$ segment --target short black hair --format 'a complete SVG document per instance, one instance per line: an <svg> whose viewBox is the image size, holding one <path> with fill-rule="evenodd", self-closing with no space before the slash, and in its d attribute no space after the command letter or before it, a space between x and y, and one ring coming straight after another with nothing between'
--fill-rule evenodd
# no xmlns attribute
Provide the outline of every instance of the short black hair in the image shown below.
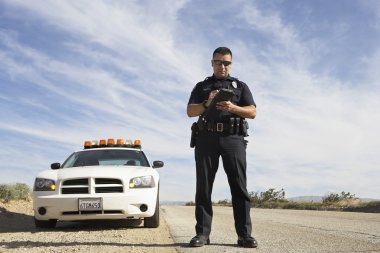
<svg viewBox="0 0 380 253"><path fill-rule="evenodd" d="M213 59L216 54L226 55L230 54L232 58L232 53L230 49L226 47L219 47L215 49L213 53Z"/></svg>

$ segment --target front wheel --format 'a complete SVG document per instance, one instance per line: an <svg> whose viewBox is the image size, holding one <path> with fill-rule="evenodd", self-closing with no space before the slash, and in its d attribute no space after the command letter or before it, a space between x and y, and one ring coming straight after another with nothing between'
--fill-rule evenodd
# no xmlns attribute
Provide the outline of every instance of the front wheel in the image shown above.
<svg viewBox="0 0 380 253"><path fill-rule="evenodd" d="M159 196L158 194L160 193L157 193L157 199L156 203L155 212L153 216L152 217L148 217L144 218L144 227L149 228L157 228L159 225Z"/></svg>
<svg viewBox="0 0 380 253"><path fill-rule="evenodd" d="M57 221L57 220L53 219L55 220L38 220L34 218L36 228L55 228Z"/></svg>

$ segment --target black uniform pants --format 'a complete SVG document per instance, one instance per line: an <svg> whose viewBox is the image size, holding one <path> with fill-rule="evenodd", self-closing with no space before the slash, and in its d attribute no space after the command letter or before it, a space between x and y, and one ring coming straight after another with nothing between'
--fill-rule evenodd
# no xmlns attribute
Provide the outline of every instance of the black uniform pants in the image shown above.
<svg viewBox="0 0 380 253"><path fill-rule="evenodd" d="M214 180L219 164L219 157L222 156L223 166L229 182L232 199L233 211L235 223L235 228L238 236L242 236L251 235L252 226L250 216L250 201L246 185L246 144L243 136L237 135L229 135L221 133L207 132L201 131L197 137L195 149L196 171L196 192L195 205L196 203L195 214L197 223L195 228L197 234L208 236L211 231L211 225L213 213L211 197Z"/></svg>

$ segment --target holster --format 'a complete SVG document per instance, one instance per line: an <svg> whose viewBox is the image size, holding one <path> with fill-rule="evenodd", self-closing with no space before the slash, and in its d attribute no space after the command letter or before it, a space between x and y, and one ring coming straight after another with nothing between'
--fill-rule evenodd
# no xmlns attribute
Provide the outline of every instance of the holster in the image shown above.
<svg viewBox="0 0 380 253"><path fill-rule="evenodd" d="M197 136L199 131L198 124L197 122L194 122L191 127L191 132L190 147L193 148L195 147L196 143L196 136Z"/></svg>

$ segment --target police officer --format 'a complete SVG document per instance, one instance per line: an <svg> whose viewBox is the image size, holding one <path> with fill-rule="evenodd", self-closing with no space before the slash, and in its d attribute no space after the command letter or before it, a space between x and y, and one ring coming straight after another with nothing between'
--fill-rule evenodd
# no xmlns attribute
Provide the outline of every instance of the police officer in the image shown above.
<svg viewBox="0 0 380 253"><path fill-rule="evenodd" d="M187 108L187 113L189 117L199 116L195 141L196 181L195 211L196 221L196 236L191 239L189 247L199 247L210 243L211 222L213 214L211 196L214 180L219 164L219 157L222 157L223 165L230 187L236 231L238 238L237 244L242 247L253 248L257 247L257 241L251 236L250 201L246 186L246 142L244 138L248 125L245 119L249 118L253 119L256 115L256 105L248 86L244 83L229 75L232 65L232 53L230 49L225 47L219 47L214 51L211 63L213 70L213 75L196 84L191 93ZM218 102L215 107L219 113L211 116L214 118L204 118L204 113L211 104L213 99L222 88L232 90L234 94L231 100Z"/></svg>

